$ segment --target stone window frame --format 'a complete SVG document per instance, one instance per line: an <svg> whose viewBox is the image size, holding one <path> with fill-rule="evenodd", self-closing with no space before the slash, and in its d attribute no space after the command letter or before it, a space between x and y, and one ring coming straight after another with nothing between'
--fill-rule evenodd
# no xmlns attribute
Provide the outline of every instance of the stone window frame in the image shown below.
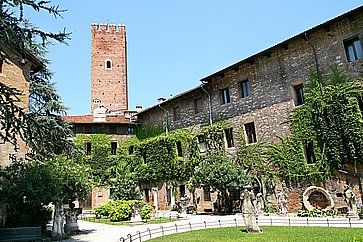
<svg viewBox="0 0 363 242"><path fill-rule="evenodd" d="M247 97L250 96L251 96L251 86L250 81L249 79L245 79L243 80L238 82L240 98L242 99ZM245 88L244 84L246 83L247 85L246 84L247 88L246 93L245 95L244 86Z"/></svg>
<svg viewBox="0 0 363 242"><path fill-rule="evenodd" d="M233 148L235 147L233 133L233 127L229 127L229 128L224 129L224 136L225 144L226 148Z"/></svg>
<svg viewBox="0 0 363 242"><path fill-rule="evenodd" d="M105 63L105 70L112 70L113 65L112 60L108 59L106 59L104 65ZM110 63L110 67L108 67L108 63Z"/></svg>
<svg viewBox="0 0 363 242"><path fill-rule="evenodd" d="M295 107L296 106L302 105L304 102L304 82L302 81L297 82L291 83L290 89L291 89L292 96ZM302 100L300 100L298 94L298 90L302 90Z"/></svg>
<svg viewBox="0 0 363 242"><path fill-rule="evenodd" d="M194 108L194 114L198 114L202 112L203 110L203 101L202 97L198 97L200 98L195 98L193 102ZM198 101L200 105L198 107Z"/></svg>
<svg viewBox="0 0 363 242"><path fill-rule="evenodd" d="M255 121L252 121L244 123L243 127L244 131L244 133L247 146L248 145L254 144L258 142ZM250 142L249 136L247 132L247 125L251 125L252 123L253 127L253 133L252 142Z"/></svg>
<svg viewBox="0 0 363 242"><path fill-rule="evenodd" d="M181 110L180 106L174 106L173 109L173 121L177 121L181 119Z"/></svg>
<svg viewBox="0 0 363 242"><path fill-rule="evenodd" d="M231 101L230 88L228 87L224 87L226 88L219 89L220 100L220 104L223 105L225 105L231 103Z"/></svg>
<svg viewBox="0 0 363 242"><path fill-rule="evenodd" d="M355 35L353 36L352 36L343 40L343 44L346 58L346 61L349 63L353 63L359 60L363 60L363 51L362 42L359 35ZM353 49L354 59L352 59L352 57L350 55L349 47L352 47ZM361 45L357 45L360 47L360 50L357 50L355 44L353 43L357 42Z"/></svg>
<svg viewBox="0 0 363 242"><path fill-rule="evenodd" d="M203 189L203 201L206 202L210 202L212 201L211 196L211 192L209 187L204 186Z"/></svg>

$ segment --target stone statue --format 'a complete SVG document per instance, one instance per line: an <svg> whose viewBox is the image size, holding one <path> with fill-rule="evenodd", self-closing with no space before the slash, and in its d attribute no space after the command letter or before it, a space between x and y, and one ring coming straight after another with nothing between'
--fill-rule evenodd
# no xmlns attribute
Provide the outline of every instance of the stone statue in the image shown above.
<svg viewBox="0 0 363 242"><path fill-rule="evenodd" d="M81 209L79 209L75 208L75 204L74 203L70 203L69 206L69 208L64 210L66 225L65 223L65 228L64 228L67 233L70 232L78 231L79 229L77 221L77 216L81 213Z"/></svg>
<svg viewBox="0 0 363 242"><path fill-rule="evenodd" d="M263 214L264 210L264 202L262 193L258 193L256 196L256 205L255 205L257 213L259 214Z"/></svg>
<svg viewBox="0 0 363 242"><path fill-rule="evenodd" d="M277 198L278 205L280 213L280 214L285 215L286 215L287 211L287 198L288 198L287 194L280 189L278 189Z"/></svg>
<svg viewBox="0 0 363 242"><path fill-rule="evenodd" d="M356 199L355 195L353 191L349 185L344 185L344 193L343 195L346 202L348 206L348 211L347 216L350 217L356 217L358 216L357 213Z"/></svg>
<svg viewBox="0 0 363 242"><path fill-rule="evenodd" d="M141 212L140 214L142 207L142 205L138 203L134 203L136 204L133 204L131 208L132 210L131 220L130 223L134 225L144 224L143 223L143 221L141 217Z"/></svg>
<svg viewBox="0 0 363 242"><path fill-rule="evenodd" d="M253 205L252 201L254 197L253 191L252 190L252 186L244 186L244 191L242 195L242 201L243 199L242 206L242 212L247 232L261 233L262 232L257 223L257 215L255 207Z"/></svg>
<svg viewBox="0 0 363 242"><path fill-rule="evenodd" d="M63 228L64 221L63 204L60 202L58 202L55 206L54 216L53 221L52 236L55 237L62 237L64 234L64 226Z"/></svg>

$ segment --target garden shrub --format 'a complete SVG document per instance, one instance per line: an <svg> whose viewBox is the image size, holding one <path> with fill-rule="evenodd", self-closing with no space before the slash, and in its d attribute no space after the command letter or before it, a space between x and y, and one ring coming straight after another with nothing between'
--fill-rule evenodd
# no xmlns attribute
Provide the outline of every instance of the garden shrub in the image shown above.
<svg viewBox="0 0 363 242"><path fill-rule="evenodd" d="M96 218L111 219L109 220L114 222L118 221L121 221L130 220L132 212L132 206L135 204L140 204L142 205L141 214L142 219L149 219L151 212L155 209L151 205L141 201L135 200L118 200L116 201L111 201L108 203L104 205L100 206L95 209L96 213Z"/></svg>

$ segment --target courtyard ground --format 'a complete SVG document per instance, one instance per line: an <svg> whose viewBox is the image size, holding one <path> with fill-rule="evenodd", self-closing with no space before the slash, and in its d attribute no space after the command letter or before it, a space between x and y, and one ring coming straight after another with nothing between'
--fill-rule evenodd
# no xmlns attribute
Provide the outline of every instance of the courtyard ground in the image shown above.
<svg viewBox="0 0 363 242"><path fill-rule="evenodd" d="M242 224L242 215L236 215L218 216L214 215L191 215L187 219L174 222L159 224L147 224L135 226L119 226L88 222L79 220L79 226L83 233L83 234L73 236L69 239L65 241L70 242L76 241L85 242L94 242L98 241L111 242L120 241L120 237L127 238L128 234L135 235L138 231L142 232L148 229L152 231L160 230L160 226L169 227L179 226L178 232L194 230L203 228L203 223L204 224L213 224L219 227L219 225L234 226L233 221L236 221L239 229ZM351 220L350 222L345 218L333 218L329 219L329 225L327 222L327 218L309 218L307 223L307 218L292 217L266 216L259 216L260 225L266 228L266 232L269 232L269 228L264 226L274 225L272 226L303 226L346 227L352 227L361 228L359 232L363 235L363 220ZM175 233L175 229L167 231L163 234L171 234ZM162 235L161 233L154 233L151 238L158 237ZM288 231L296 231L297 228L291 227L291 230L287 228L285 229ZM148 236L143 238L144 241L149 238ZM232 221L232 224L227 224L228 221ZM197 228L195 224L202 225ZM362 241L363 239L355 241ZM189 223L192 225L189 227Z"/></svg>

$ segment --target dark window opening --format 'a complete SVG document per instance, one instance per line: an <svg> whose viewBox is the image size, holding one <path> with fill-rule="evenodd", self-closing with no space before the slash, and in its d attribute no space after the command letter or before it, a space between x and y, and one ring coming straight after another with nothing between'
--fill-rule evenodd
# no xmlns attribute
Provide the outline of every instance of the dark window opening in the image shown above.
<svg viewBox="0 0 363 242"><path fill-rule="evenodd" d="M293 86L294 90L294 94L295 98L294 97L294 102L296 106L302 105L304 102L304 93L303 84L301 84Z"/></svg>
<svg viewBox="0 0 363 242"><path fill-rule="evenodd" d="M182 149L182 145L180 141L177 141L176 144L178 157L183 157Z"/></svg>
<svg viewBox="0 0 363 242"><path fill-rule="evenodd" d="M117 126L110 126L109 129L109 134L117 134L118 133L118 129Z"/></svg>
<svg viewBox="0 0 363 242"><path fill-rule="evenodd" d="M304 145L305 155L306 160L308 164L311 164L316 162L316 158L315 156L312 142L308 142L308 143Z"/></svg>
<svg viewBox="0 0 363 242"><path fill-rule="evenodd" d="M250 95L249 82L250 81L246 80L240 83L241 94L241 98L242 98L246 97Z"/></svg>
<svg viewBox="0 0 363 242"><path fill-rule="evenodd" d="M246 139L247 137L247 143L249 144L258 142L257 141L256 135L254 122L250 122L252 123L248 123L244 125L245 129Z"/></svg>
<svg viewBox="0 0 363 242"><path fill-rule="evenodd" d="M111 142L111 155L116 155L118 143L116 142Z"/></svg>
<svg viewBox="0 0 363 242"><path fill-rule="evenodd" d="M362 46L360 41L358 37L356 37L349 40L345 41L344 40L344 45L347 58L348 62L353 62L359 59L363 59L363 55Z"/></svg>
<svg viewBox="0 0 363 242"><path fill-rule="evenodd" d="M202 153L206 152L206 148L205 137L204 135L200 135L197 137L198 141L198 146L201 153Z"/></svg>
<svg viewBox="0 0 363 242"><path fill-rule="evenodd" d="M211 195L210 188L208 187L203 187L204 202L205 201L211 201Z"/></svg>
<svg viewBox="0 0 363 242"><path fill-rule="evenodd" d="M184 197L185 196L186 188L185 190L185 185L180 185L179 188L180 197Z"/></svg>
<svg viewBox="0 0 363 242"><path fill-rule="evenodd" d="M336 196L339 197L344 197L343 193L336 193Z"/></svg>
<svg viewBox="0 0 363 242"><path fill-rule="evenodd" d="M86 155L91 155L91 143L89 142L88 141L85 145L86 151Z"/></svg>
<svg viewBox="0 0 363 242"><path fill-rule="evenodd" d="M221 100L221 104L225 104L230 103L230 101L229 88L225 88L225 89L220 90Z"/></svg>
<svg viewBox="0 0 363 242"><path fill-rule="evenodd" d="M106 67L107 69L111 69L112 68L112 64L111 61L107 60L109 61L106 61Z"/></svg>
<svg viewBox="0 0 363 242"><path fill-rule="evenodd" d="M174 107L173 110L173 120L176 121L180 119L181 115L180 107L178 106L176 107Z"/></svg>
<svg viewBox="0 0 363 242"><path fill-rule="evenodd" d="M203 111L203 99L201 98L197 98L199 99L195 99L194 102L194 112L195 114L199 113Z"/></svg>
<svg viewBox="0 0 363 242"><path fill-rule="evenodd" d="M85 128L85 133L88 134L92 134L92 126L90 125L86 125Z"/></svg>
<svg viewBox="0 0 363 242"><path fill-rule="evenodd" d="M132 146L129 146L128 150L128 154L131 155L134 153L134 146L130 145Z"/></svg>
<svg viewBox="0 0 363 242"><path fill-rule="evenodd" d="M225 136L226 141L228 149L229 148L234 147L233 132L233 128L229 128L224 130Z"/></svg>

